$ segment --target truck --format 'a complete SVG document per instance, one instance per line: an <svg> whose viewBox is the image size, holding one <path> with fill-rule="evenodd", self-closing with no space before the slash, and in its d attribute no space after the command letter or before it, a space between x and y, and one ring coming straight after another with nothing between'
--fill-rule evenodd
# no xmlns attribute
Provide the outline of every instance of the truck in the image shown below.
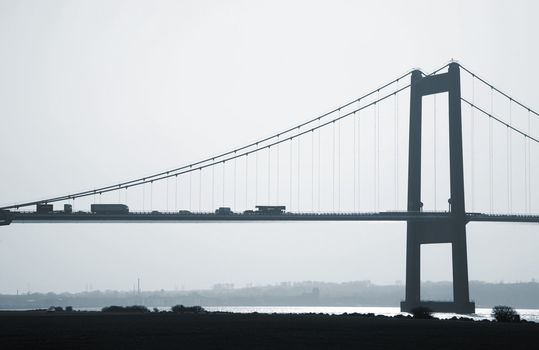
<svg viewBox="0 0 539 350"><path fill-rule="evenodd" d="M36 212L39 214L48 214L53 212L53 204L40 203L42 204L36 204Z"/></svg>
<svg viewBox="0 0 539 350"><path fill-rule="evenodd" d="M254 211L255 214L270 215L276 215L284 213L286 206L272 206L262 205L257 205L255 208L258 210Z"/></svg>
<svg viewBox="0 0 539 350"><path fill-rule="evenodd" d="M95 214L125 214L129 213L129 208L127 205L121 204L92 204L91 207L91 212Z"/></svg>

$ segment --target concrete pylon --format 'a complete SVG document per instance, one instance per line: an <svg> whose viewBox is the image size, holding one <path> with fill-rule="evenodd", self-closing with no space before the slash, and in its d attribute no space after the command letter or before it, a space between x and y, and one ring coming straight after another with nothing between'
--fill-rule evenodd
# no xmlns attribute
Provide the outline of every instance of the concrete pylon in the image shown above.
<svg viewBox="0 0 539 350"><path fill-rule="evenodd" d="M449 136L450 180L450 215L445 218L434 219L427 221L408 220L407 225L406 280L405 300L401 304L401 311L408 312L419 306L425 306L437 312L475 313L475 304L469 300L469 292L466 239L466 227L467 221L465 211L462 142L460 74L460 66L456 63L451 63L447 73L423 77L420 71L413 71L411 78L408 183L408 199L407 208L409 212L422 211L421 192L421 157L422 101L423 96L440 93L447 92L449 100ZM420 294L420 260L421 244L432 244L434 243L450 243L452 247L453 293L454 300L449 302L433 301L422 301Z"/></svg>

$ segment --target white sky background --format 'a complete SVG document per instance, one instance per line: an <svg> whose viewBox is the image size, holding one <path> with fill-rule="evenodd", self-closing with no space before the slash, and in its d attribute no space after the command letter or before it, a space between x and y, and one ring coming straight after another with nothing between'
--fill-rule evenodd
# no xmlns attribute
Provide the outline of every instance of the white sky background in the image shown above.
<svg viewBox="0 0 539 350"><path fill-rule="evenodd" d="M108 1L0 1L0 6L0 102L2 166L0 178L0 203L5 204L67 193L124 180L180 165L242 145L307 120L355 98L418 66L428 73L453 58L538 111L539 52L537 42L539 5L533 1ZM130 289L139 276L145 289L203 288L219 282L264 284L290 280L348 281L369 279L376 283L391 283L405 278L405 225L381 223L276 223L268 224L70 224L61 225L19 224L0 228L0 292L31 291L80 291L89 283L95 289ZM539 227L534 225L472 224L468 226L469 279L492 281L518 281L539 278ZM448 245L424 247L423 280L449 280L451 275ZM445 204L446 197L440 196L436 203ZM406 152L406 142L398 146Z"/></svg>

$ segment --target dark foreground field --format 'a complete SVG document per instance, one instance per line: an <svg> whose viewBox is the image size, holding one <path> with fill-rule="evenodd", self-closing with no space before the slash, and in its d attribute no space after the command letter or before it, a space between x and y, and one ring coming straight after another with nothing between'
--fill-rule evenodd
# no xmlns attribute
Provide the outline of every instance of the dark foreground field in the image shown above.
<svg viewBox="0 0 539 350"><path fill-rule="evenodd" d="M152 349L161 348L230 349L336 349L340 348L379 349L539 349L539 324L530 323L503 324L492 322L421 320L368 317L353 315L336 316L320 315L211 314L183 314L161 313L133 314L108 314L93 312L58 313L32 312L0 312L0 349Z"/></svg>

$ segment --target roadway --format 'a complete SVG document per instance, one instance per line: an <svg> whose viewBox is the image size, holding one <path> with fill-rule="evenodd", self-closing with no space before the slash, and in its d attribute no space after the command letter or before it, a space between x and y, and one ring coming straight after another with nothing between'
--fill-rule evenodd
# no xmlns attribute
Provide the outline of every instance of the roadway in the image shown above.
<svg viewBox="0 0 539 350"><path fill-rule="evenodd" d="M177 223L198 222L227 222L292 221L423 221L451 219L451 212L388 212L366 213L291 213L273 214L239 213L225 214L207 213L137 212L122 214L99 214L84 212L67 213L61 212L48 213L24 212L15 211L7 213L3 212L0 217L0 225L8 225L12 223L73 223L106 222L130 223L141 222L173 222ZM539 215L500 215L476 213L467 213L466 216L469 222L473 221L480 222L494 222L539 223Z"/></svg>

